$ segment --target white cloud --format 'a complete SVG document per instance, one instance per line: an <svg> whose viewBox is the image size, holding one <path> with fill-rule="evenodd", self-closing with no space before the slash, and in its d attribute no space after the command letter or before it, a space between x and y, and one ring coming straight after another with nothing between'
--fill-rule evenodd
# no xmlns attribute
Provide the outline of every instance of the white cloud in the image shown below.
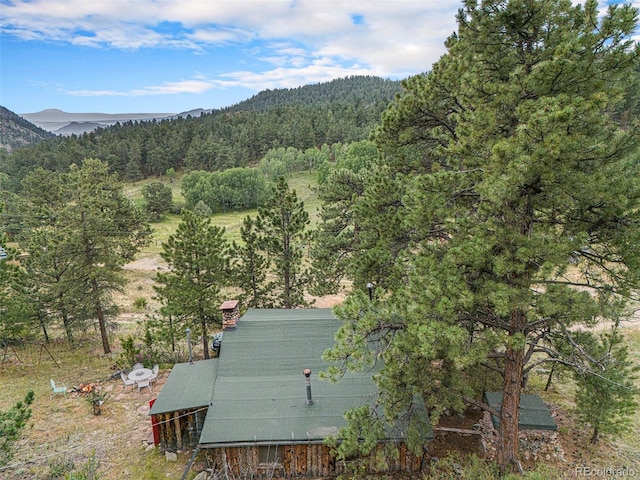
<svg viewBox="0 0 640 480"><path fill-rule="evenodd" d="M104 96L123 97L134 97L154 95L193 94L200 94L216 87L216 83L209 80L203 79L201 75L197 75L196 78L174 82L167 82L154 86L148 86L136 89L126 91L106 90L67 90L65 93L72 96L89 97L100 97Z"/></svg>
<svg viewBox="0 0 640 480"><path fill-rule="evenodd" d="M213 48L231 46L241 48L247 64L261 62L265 71L239 71L226 73L217 80L199 78L165 83L124 92L80 90L69 93L86 96L165 95L177 93L197 93L231 84L256 89L297 86L347 75L363 74L399 78L428 69L445 52L443 42L457 27L454 14L462 4L462 0L321 0L8 0L4 0L0 14L3 33L27 40L45 40L101 48L127 49L160 48L184 49L195 53L206 54ZM640 0L632 0L635 6L640 8Z"/></svg>
<svg viewBox="0 0 640 480"><path fill-rule="evenodd" d="M294 88L302 85L326 81L351 75L374 75L370 67L355 65L351 67L344 67L323 59L317 59L316 61L301 68L275 68L264 72L242 71L233 72L222 75L224 80L215 83L222 86L242 87L258 91L274 87L275 84L280 88Z"/></svg>
<svg viewBox="0 0 640 480"><path fill-rule="evenodd" d="M260 41L275 45L277 41L294 41L289 46L299 51L284 51L276 47L268 52L262 51L263 60L280 66L289 65L299 67L319 57L333 57L336 63L371 65L371 69L392 76L415 70L417 65L426 67L443 52L442 42L455 28L455 12L459 5L458 1L414 0L397 0L393 2L373 0L136 0L10 0L10 5L3 5L0 18L5 33L27 40L39 39L87 46L123 49L155 48L179 48L202 52L215 45L249 46L250 42ZM432 49L428 47L436 36L439 47Z"/></svg>

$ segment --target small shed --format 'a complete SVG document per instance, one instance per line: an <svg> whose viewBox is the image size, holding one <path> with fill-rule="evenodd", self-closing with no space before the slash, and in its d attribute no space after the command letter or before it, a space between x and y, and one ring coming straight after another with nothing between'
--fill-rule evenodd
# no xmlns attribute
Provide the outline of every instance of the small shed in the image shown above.
<svg viewBox="0 0 640 480"><path fill-rule="evenodd" d="M557 431L557 424L551 415L548 407L539 395L524 394L520 396L519 419L519 428L522 430L542 430ZM485 401L491 407L499 411L501 407L502 397L502 392L485 392ZM491 415L491 418L494 428L499 428L499 419L495 415Z"/></svg>
<svg viewBox="0 0 640 480"><path fill-rule="evenodd" d="M152 415L159 430L159 437L162 448L169 451L193 449L198 445L207 412L210 405L218 367L218 358L188 363L175 364L160 394L148 413Z"/></svg>

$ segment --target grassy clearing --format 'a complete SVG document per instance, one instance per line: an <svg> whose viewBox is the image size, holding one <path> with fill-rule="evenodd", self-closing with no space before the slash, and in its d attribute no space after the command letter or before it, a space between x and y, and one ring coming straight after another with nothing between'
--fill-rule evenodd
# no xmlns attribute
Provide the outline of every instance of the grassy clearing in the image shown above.
<svg viewBox="0 0 640 480"><path fill-rule="evenodd" d="M317 184L315 172L296 172L288 178L289 187L297 193L299 200L304 202L305 208L309 214L311 222L310 228L314 229L318 222L318 211L320 207L320 202L314 189ZM152 223L153 232L151 244L139 254L140 258L158 255L162 250L162 245L175 230L180 222L180 216L176 214L166 214L162 222ZM246 216L256 217L257 210L248 210L216 214L211 217L213 224L226 229L226 237L231 241L240 241L240 229ZM142 187L158 179L152 179L125 185L125 195L138 205L142 205ZM180 177L172 184L168 184L172 187L174 201L179 204L184 202L180 188Z"/></svg>
<svg viewBox="0 0 640 480"><path fill-rule="evenodd" d="M35 400L32 406L32 416L22 437L16 445L14 457L8 469L0 471L0 478L23 479L47 479L63 465L74 465L79 469L94 457L99 463L99 472L102 480L179 478L187 459L182 454L178 462L168 462L156 450L146 451L144 442L152 430L148 414L148 401L157 394L159 387L153 392L124 392L122 381L110 379L119 353L119 342L113 341L115 354L102 356L99 343L85 338L72 347L62 342L54 342L46 346L46 350L39 345L26 345L11 351L0 371L0 409L6 410L23 398L28 390L34 390ZM68 389L83 383L95 383L109 393L100 416L93 415L90 403L81 395L68 392L66 396L57 395L52 398L49 382L51 378L66 385Z"/></svg>

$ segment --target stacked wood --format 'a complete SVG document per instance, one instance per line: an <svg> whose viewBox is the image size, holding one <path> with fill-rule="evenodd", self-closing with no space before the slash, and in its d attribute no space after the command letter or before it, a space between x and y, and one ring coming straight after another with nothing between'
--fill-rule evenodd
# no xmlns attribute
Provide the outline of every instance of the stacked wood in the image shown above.
<svg viewBox="0 0 640 480"><path fill-rule="evenodd" d="M329 447L323 444L304 443L274 447L253 446L241 447L225 447L206 449L204 453L214 472L223 472L227 475L239 478L267 478L332 477L348 472L356 465L366 465L371 472L391 471L416 472L421 468L421 457L414 455L403 442L397 445L397 455L386 455L386 448L390 445L379 445L378 449L367 459L358 459L348 462L338 462ZM260 448L278 448L278 457L276 462L270 462L260 463ZM385 456L384 468L378 463L379 453Z"/></svg>
<svg viewBox="0 0 640 480"><path fill-rule="evenodd" d="M194 449L198 445L206 412L206 410L199 409L195 410L182 410L158 414L155 417L159 428L160 438L160 444L163 450L167 451L188 450Z"/></svg>

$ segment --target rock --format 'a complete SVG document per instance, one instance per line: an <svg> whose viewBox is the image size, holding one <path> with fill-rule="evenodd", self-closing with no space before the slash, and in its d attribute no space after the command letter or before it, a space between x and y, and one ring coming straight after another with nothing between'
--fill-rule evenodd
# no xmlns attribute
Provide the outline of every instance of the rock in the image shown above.
<svg viewBox="0 0 640 480"><path fill-rule="evenodd" d="M207 480L208 478L208 473L205 471L203 471L196 475L193 480Z"/></svg>
<svg viewBox="0 0 640 480"><path fill-rule="evenodd" d="M142 415L147 415L150 409L151 408L147 405L143 405L137 408L137 412Z"/></svg>
<svg viewBox="0 0 640 480"><path fill-rule="evenodd" d="M165 452L165 457L167 461L173 461L173 462L177 461L178 457L176 452L172 452L169 451Z"/></svg>

